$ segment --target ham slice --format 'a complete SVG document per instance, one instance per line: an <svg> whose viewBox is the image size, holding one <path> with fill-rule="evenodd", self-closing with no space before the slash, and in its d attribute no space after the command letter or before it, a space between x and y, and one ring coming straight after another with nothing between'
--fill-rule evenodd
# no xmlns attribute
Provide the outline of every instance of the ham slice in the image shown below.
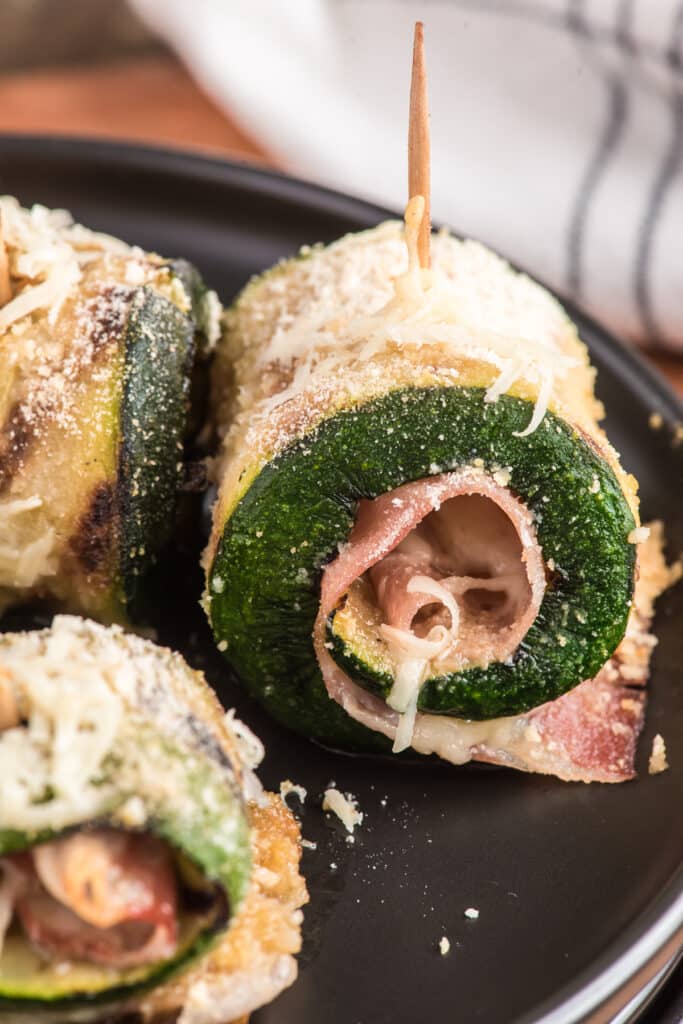
<svg viewBox="0 0 683 1024"><path fill-rule="evenodd" d="M517 646L536 615L545 585L541 556L528 512L506 489L483 474L462 471L407 484L371 502L361 502L357 522L349 540L323 574L320 606L314 629L314 645L328 693L355 720L395 741L401 718L386 702L358 686L333 660L324 642L327 617L357 578L368 572L384 616L402 629L426 632L442 612L434 610L433 597L407 591L406 581L417 572L438 577L454 568L444 561L447 539L437 534L459 528L444 517L426 530L414 530L431 514L452 498L464 495L490 498L507 516L521 541L521 560L528 585L525 606L523 579L512 563L512 547L497 566L491 564L491 536L460 537L460 549L468 551L476 571L487 574L483 581L475 572L465 572L451 580L449 589L460 598L467 589L501 588L505 595L503 604L494 605L494 613L509 617L504 644ZM417 752L436 755L455 764L479 761L557 776L568 781L621 782L633 776L636 742L644 720L645 694L630 688L634 678L624 653L635 634L641 639L648 626L634 614L623 644L598 676L583 683L560 698L521 715L479 722L420 713L415 716L411 745ZM500 641L481 642L487 621L483 615L470 626L469 654L500 657ZM432 615L420 623L419 615L431 607ZM448 574L440 582L448 585Z"/></svg>
<svg viewBox="0 0 683 1024"><path fill-rule="evenodd" d="M504 660L514 652L537 615L546 586L544 564L529 511L508 489L481 471L469 470L441 475L404 485L372 501L362 501L349 542L324 572L321 602L327 616L356 578L367 572L387 626L425 637L435 625L453 626L453 616L445 603L409 584L416 576L430 577L455 596L459 607L457 630L453 629L453 643L439 654L434 673L453 671L467 664Z"/></svg>
<svg viewBox="0 0 683 1024"><path fill-rule="evenodd" d="M62 959L85 960L116 968L124 968L160 961L174 955L177 943L177 899L174 867L170 850L162 841L154 837L102 829L73 835L36 846L31 853L8 859L23 880L16 896L15 910L31 943L48 955Z"/></svg>

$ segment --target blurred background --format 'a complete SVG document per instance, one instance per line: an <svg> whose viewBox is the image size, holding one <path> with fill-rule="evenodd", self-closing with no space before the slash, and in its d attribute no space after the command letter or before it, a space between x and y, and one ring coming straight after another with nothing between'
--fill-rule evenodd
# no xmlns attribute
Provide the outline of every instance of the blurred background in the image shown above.
<svg viewBox="0 0 683 1024"><path fill-rule="evenodd" d="M0 133L50 133L113 138L198 149L286 171L401 208L405 200L407 116L413 21L425 20L432 117L434 218L488 243L584 307L623 338L641 346L683 395L683 0L229 0L0 0ZM679 1024L683 1016L680 972L647 1017L648 1024Z"/></svg>
<svg viewBox="0 0 683 1024"><path fill-rule="evenodd" d="M483 240L591 312L623 338L647 348L681 390L683 382L683 244L683 2L675 0L297 0L4 0L0 4L0 131L61 133L116 138L203 149L287 171L400 209L405 201L405 144L412 26L416 17L425 20L432 121L434 219Z"/></svg>

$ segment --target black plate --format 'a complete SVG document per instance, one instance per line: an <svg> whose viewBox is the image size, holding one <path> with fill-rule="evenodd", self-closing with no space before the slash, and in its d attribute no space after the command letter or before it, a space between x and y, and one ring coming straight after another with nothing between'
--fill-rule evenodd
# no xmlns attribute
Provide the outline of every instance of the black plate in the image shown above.
<svg viewBox="0 0 683 1024"><path fill-rule="evenodd" d="M493 1024L607 1021L679 952L683 933L683 703L681 696L683 587L666 595L659 605L651 703L638 760L641 778L624 786L572 785L497 769L458 769L428 761L416 766L334 755L279 729L230 682L195 605L199 576L180 587L163 637L203 665L222 696L263 736L269 749L262 776L274 788L287 776L307 787L309 796L302 814L304 835L319 845L303 857L311 894L299 983L255 1017L259 1024L392 1024L438 1021ZM375 224L386 212L341 195L262 171L179 153L99 143L44 139L0 138L0 189L30 201L68 207L85 223L170 255L184 255L193 261L227 301L250 275L301 246ZM672 444L672 425L683 418L681 406L655 372L583 316L574 313L599 371L599 393L608 408L608 433L641 483L644 516L665 518L671 551L683 550L683 449ZM319 809L321 792L331 780L357 795L366 819L352 846L337 821L327 821ZM647 755L657 730L668 740L672 770L654 778L646 774ZM660 412L666 426L657 432L647 426L651 412ZM450 938L451 953L443 958L436 949L443 934ZM462 915L471 905L481 912L476 922Z"/></svg>

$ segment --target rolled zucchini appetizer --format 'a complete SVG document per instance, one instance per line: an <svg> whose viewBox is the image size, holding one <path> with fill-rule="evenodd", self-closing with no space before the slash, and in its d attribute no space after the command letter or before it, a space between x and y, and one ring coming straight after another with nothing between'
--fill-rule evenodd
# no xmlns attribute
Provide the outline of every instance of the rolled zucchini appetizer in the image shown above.
<svg viewBox="0 0 683 1024"><path fill-rule="evenodd" d="M293 980L305 890L298 872L298 828L280 800L262 793L250 771L241 767L236 738L207 684L180 657L137 637L64 615L47 631L0 635L0 1020L23 1022L96 1022L136 1013L141 1020L162 1019L222 1024L251 1011Z"/></svg>
<svg viewBox="0 0 683 1024"><path fill-rule="evenodd" d="M219 304L214 294L206 290L194 268L181 261L171 262L75 224L67 213L36 206L26 211L12 197L0 197L0 609L32 598L48 598L64 610L81 612L105 621L125 621L153 557L168 536L173 524L176 492L183 475L183 443L187 432L191 377L196 355L215 339Z"/></svg>
<svg viewBox="0 0 683 1024"><path fill-rule="evenodd" d="M220 489L206 561L206 607L218 644L247 687L286 725L328 744L359 748L412 748L456 762L484 760L573 779L616 781L630 777L643 707L642 693L627 694L628 673L622 672L626 629L647 631L647 615L632 616L637 548L648 532L639 526L635 479L625 474L599 423L602 413L586 348L561 306L543 289L479 244L441 233L432 239L432 271L420 269L415 248L420 212L409 208L406 232L394 221L288 260L248 284L227 315L214 384L214 412L224 440L216 471ZM652 577L662 571L661 550L651 548Z"/></svg>

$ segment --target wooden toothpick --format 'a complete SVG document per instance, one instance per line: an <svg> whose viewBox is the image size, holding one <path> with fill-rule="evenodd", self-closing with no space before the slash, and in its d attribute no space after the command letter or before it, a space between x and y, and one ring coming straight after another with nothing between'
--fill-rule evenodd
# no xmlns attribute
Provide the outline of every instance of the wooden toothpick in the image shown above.
<svg viewBox="0 0 683 1024"><path fill-rule="evenodd" d="M430 247L431 221L430 210L430 142L428 96L424 48L424 27L422 22L417 22L415 26L410 100L408 146L408 172L409 199L420 194L424 200L424 212L421 223L418 241L418 254L421 267L427 269L431 266Z"/></svg>

